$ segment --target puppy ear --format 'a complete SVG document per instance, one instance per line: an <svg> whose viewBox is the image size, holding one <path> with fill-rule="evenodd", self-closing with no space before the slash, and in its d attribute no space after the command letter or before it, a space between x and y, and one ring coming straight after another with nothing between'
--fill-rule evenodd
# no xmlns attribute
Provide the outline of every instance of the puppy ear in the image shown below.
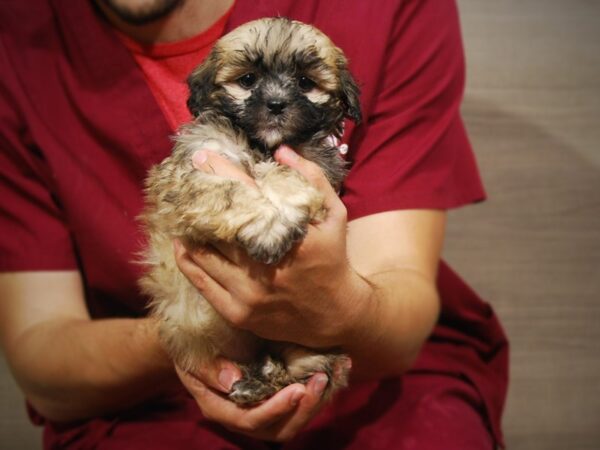
<svg viewBox="0 0 600 450"><path fill-rule="evenodd" d="M346 118L347 117L351 119L357 124L361 123L362 116L359 97L360 95L360 89L348 69L344 67L340 71L340 84L342 101L344 102Z"/></svg>
<svg viewBox="0 0 600 450"><path fill-rule="evenodd" d="M215 78L217 70L217 59L213 51L211 52L203 63L192 72L187 81L190 94L187 103L188 108L194 117L198 116L200 112L210 104L210 97L215 88Z"/></svg>

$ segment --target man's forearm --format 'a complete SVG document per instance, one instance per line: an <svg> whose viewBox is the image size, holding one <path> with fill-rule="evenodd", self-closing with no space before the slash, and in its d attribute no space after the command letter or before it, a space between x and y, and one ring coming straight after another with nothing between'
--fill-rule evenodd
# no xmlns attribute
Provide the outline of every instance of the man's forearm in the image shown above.
<svg viewBox="0 0 600 450"><path fill-rule="evenodd" d="M439 314L439 298L434 283L418 272L407 269L396 269L367 276L365 280L370 285L368 289L361 289L356 295L366 295L365 306L357 318L356 325L349 335L345 348L353 358L353 380L372 379L401 374L410 368L425 341L431 332Z"/></svg>
<svg viewBox="0 0 600 450"><path fill-rule="evenodd" d="M14 341L6 353L16 378L32 405L44 416L54 421L68 421L86 418L126 408L167 390L177 383L172 365L160 346L153 322L149 319L129 319L85 320L58 319L38 324L25 332Z"/></svg>

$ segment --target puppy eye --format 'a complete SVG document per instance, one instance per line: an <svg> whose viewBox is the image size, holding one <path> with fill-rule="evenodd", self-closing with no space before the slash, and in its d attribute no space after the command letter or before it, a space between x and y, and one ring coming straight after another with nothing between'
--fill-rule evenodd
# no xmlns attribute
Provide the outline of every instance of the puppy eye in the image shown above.
<svg viewBox="0 0 600 450"><path fill-rule="evenodd" d="M300 89L304 92L308 92L312 90L312 89L316 87L316 83L312 80L309 78L305 76L301 76L298 80L298 85Z"/></svg>
<svg viewBox="0 0 600 450"><path fill-rule="evenodd" d="M241 86L246 89L249 89L253 87L257 80L257 76L253 73L247 73L241 77L237 80L240 85Z"/></svg>

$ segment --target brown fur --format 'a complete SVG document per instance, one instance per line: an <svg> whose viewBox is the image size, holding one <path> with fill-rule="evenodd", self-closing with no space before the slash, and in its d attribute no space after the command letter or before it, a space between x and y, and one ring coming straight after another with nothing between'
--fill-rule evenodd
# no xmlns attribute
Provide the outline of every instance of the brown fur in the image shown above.
<svg viewBox="0 0 600 450"><path fill-rule="evenodd" d="M246 377L234 385L230 398L241 404L255 404L292 382L304 382L315 372L326 372L330 378L328 394L346 383L348 364L347 356L334 352L324 355L295 345L269 343L248 332L234 328L222 318L179 271L174 258L172 240L177 238L192 248L211 242L222 241L240 245L256 260L269 264L277 264L295 243L304 237L309 222L323 220L326 214L322 195L298 173L273 161L271 151L281 144L293 145L296 150L322 167L332 184L338 188L344 173L343 163L329 137L340 137L343 117L360 118L357 88L348 71L346 59L327 37L311 26L284 19L262 19L242 26L219 40L205 62L194 71L189 80L191 94L188 104L196 119L179 130L172 155L150 170L146 183L146 208L142 217L150 240L143 260L149 269L140 282L144 291L152 297L152 314L160 320L160 337L175 362L185 370L191 370L221 355L239 362ZM258 190L243 183L193 169L191 155L199 149L209 149L230 159L254 179ZM249 87L240 78L250 73L257 81Z"/></svg>

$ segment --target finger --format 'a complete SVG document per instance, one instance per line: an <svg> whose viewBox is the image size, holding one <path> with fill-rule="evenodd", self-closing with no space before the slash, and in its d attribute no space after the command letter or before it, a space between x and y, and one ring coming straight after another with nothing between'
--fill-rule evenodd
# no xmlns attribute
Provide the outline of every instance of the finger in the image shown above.
<svg viewBox="0 0 600 450"><path fill-rule="evenodd" d="M210 303L220 315L232 323L241 325L248 315L249 311L243 304L236 302L229 291L201 267L201 264L205 264L204 260L200 257L202 250L198 250L193 252L195 260L191 255L178 240L174 240L175 259L179 269L186 277L200 292L206 301Z"/></svg>
<svg viewBox="0 0 600 450"><path fill-rule="evenodd" d="M192 156L192 165L197 169L206 173L213 174L226 178L234 179L242 182L250 186L257 187L254 181L241 167L224 157L208 150L197 150Z"/></svg>
<svg viewBox="0 0 600 450"><path fill-rule="evenodd" d="M191 391L206 418L217 422L234 431L252 435L256 437L262 437L269 426L292 412L298 405L306 390L304 386L297 384L287 387L265 402L255 407L249 408L241 407L206 387L195 388Z"/></svg>
<svg viewBox="0 0 600 450"><path fill-rule="evenodd" d="M248 256L247 252L241 246L224 242L216 242L212 244L212 246L216 252L236 266L246 267L257 264L255 260Z"/></svg>
<svg viewBox="0 0 600 450"><path fill-rule="evenodd" d="M304 158L297 153L288 146L282 145L276 151L274 156L277 162L284 164L300 172L312 185L316 187L322 192L330 191L333 192L333 189L327 179L320 167L315 163Z"/></svg>
<svg viewBox="0 0 600 450"><path fill-rule="evenodd" d="M296 170L302 175L316 188L325 196L325 206L329 209L331 213L338 214L345 213L345 208L334 189L329 182L321 168L315 163L304 158L287 146L283 145L276 150L274 157L278 163L284 164Z"/></svg>
<svg viewBox="0 0 600 450"><path fill-rule="evenodd" d="M194 251L189 252L190 258L213 280L229 293L229 297L240 300L249 297L253 297L261 291L262 287L258 281L259 277L254 266L258 264L245 255L243 250L232 245L222 244L212 244L209 246L203 246ZM228 257L221 253L221 248L228 253ZM254 277L249 277L248 272L255 273Z"/></svg>
<svg viewBox="0 0 600 450"><path fill-rule="evenodd" d="M183 375L191 383L198 381L211 388L219 391L225 393L231 392L232 385L238 380L242 378L242 374L240 369L233 362L222 357L217 357L214 361L209 364L205 364L190 371L183 371Z"/></svg>
<svg viewBox="0 0 600 450"><path fill-rule="evenodd" d="M200 256L203 251L208 251L203 247L191 252L187 250L183 244L178 239L174 239L173 244L176 262L180 270L193 285L200 290L203 294L206 293L212 296L216 296L220 297L226 295L227 291L202 267L203 260Z"/></svg>
<svg viewBox="0 0 600 450"><path fill-rule="evenodd" d="M306 395L306 387L299 383L290 385L280 391L263 403L253 408L246 410L247 414L243 422L242 431L249 431L254 432L257 437L265 437L270 434L268 430L270 426L278 422L293 412L299 405Z"/></svg>
<svg viewBox="0 0 600 450"><path fill-rule="evenodd" d="M296 435L316 414L320 410L324 403L322 395L328 383L328 378L326 374L322 373L316 373L309 381L306 386L306 393L300 401L298 407L284 419L277 423L271 432L273 440L280 441L287 441Z"/></svg>

